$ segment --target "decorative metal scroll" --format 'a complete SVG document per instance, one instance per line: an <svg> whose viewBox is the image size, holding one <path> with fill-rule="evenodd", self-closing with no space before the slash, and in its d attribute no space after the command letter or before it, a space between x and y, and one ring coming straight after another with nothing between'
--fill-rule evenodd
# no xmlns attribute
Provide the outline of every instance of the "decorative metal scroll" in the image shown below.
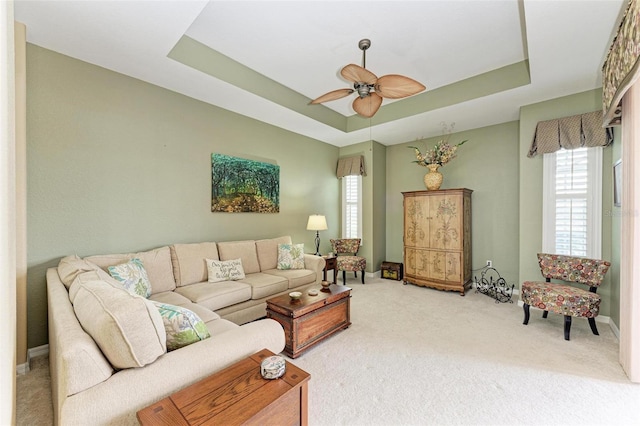
<svg viewBox="0 0 640 426"><path fill-rule="evenodd" d="M505 279L501 277L498 271L492 267L487 267L482 272L480 281L475 276L476 286L476 291L496 299L496 303L500 302L504 303L508 302L513 304L512 296L515 285L512 284L510 288Z"/></svg>

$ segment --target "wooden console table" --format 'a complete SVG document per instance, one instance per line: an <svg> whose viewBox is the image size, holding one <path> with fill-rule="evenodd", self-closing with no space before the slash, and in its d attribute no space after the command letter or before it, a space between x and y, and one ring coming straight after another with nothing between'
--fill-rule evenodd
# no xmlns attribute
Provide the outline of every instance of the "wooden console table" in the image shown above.
<svg viewBox="0 0 640 426"><path fill-rule="evenodd" d="M137 418L142 425L173 425L180 426L209 424L232 425L264 425L268 424L289 425L308 425L308 390L307 385L311 375L287 361L285 374L280 379L268 380L261 377L260 366L263 359L274 354L267 349L263 350L171 395L164 399L137 412Z"/></svg>

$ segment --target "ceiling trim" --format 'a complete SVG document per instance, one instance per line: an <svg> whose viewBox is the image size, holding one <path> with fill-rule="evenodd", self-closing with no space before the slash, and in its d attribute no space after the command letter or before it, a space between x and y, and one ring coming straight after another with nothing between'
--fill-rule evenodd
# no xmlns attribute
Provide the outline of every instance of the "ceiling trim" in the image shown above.
<svg viewBox="0 0 640 426"><path fill-rule="evenodd" d="M268 100L340 131L347 133L367 128L373 124L377 125L420 114L526 85L531 84L528 59L481 74L382 106L375 116L369 119L356 114L347 117L323 105L309 105L311 99L249 68L221 53L188 36L183 35L167 56L174 60Z"/></svg>

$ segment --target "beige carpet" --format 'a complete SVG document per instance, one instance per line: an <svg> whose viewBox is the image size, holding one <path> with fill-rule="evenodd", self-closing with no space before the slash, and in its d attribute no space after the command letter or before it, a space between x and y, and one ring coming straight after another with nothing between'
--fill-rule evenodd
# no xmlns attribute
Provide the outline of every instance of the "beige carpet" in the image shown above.
<svg viewBox="0 0 640 426"><path fill-rule="evenodd" d="M570 342L563 340L563 318L552 314L544 321L534 309L528 326L522 325L522 309L515 304L496 304L493 299L470 290L464 298L453 292L443 292L387 280L369 278L365 286L352 277L347 283L353 290L351 302L351 327L337 334L292 362L311 373L309 392L309 425L508 425L519 424L542 425L640 425L640 385L630 384L618 362L618 342L607 324L598 323L600 336L592 336L587 321L573 320ZM18 425L51 425L50 398L45 396L48 380L46 364L39 362L31 372L18 379Z"/></svg>

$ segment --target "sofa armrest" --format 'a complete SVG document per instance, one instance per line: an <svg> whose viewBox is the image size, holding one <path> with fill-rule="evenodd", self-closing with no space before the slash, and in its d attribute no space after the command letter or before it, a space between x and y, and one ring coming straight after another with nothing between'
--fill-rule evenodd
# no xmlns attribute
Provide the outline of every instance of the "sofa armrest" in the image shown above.
<svg viewBox="0 0 640 426"><path fill-rule="evenodd" d="M324 258L320 256L313 255L304 253L305 269L313 270L316 274L316 284L318 284L322 281L324 268L326 263Z"/></svg>
<svg viewBox="0 0 640 426"><path fill-rule="evenodd" d="M49 359L54 411L57 415L66 398L72 395L83 391L109 379L114 371L94 341L82 328L76 317L66 289L57 272L57 268L49 268L47 272L48 320L49 338Z"/></svg>
<svg viewBox="0 0 640 426"><path fill-rule="evenodd" d="M137 424L136 415L137 411L165 397L265 348L275 353L280 353L285 347L285 336L281 325L273 319L264 319L237 327L204 340L167 353L152 363L140 368L132 368L119 371L108 380L82 392L68 398L57 424L99 425L106 424Z"/></svg>

